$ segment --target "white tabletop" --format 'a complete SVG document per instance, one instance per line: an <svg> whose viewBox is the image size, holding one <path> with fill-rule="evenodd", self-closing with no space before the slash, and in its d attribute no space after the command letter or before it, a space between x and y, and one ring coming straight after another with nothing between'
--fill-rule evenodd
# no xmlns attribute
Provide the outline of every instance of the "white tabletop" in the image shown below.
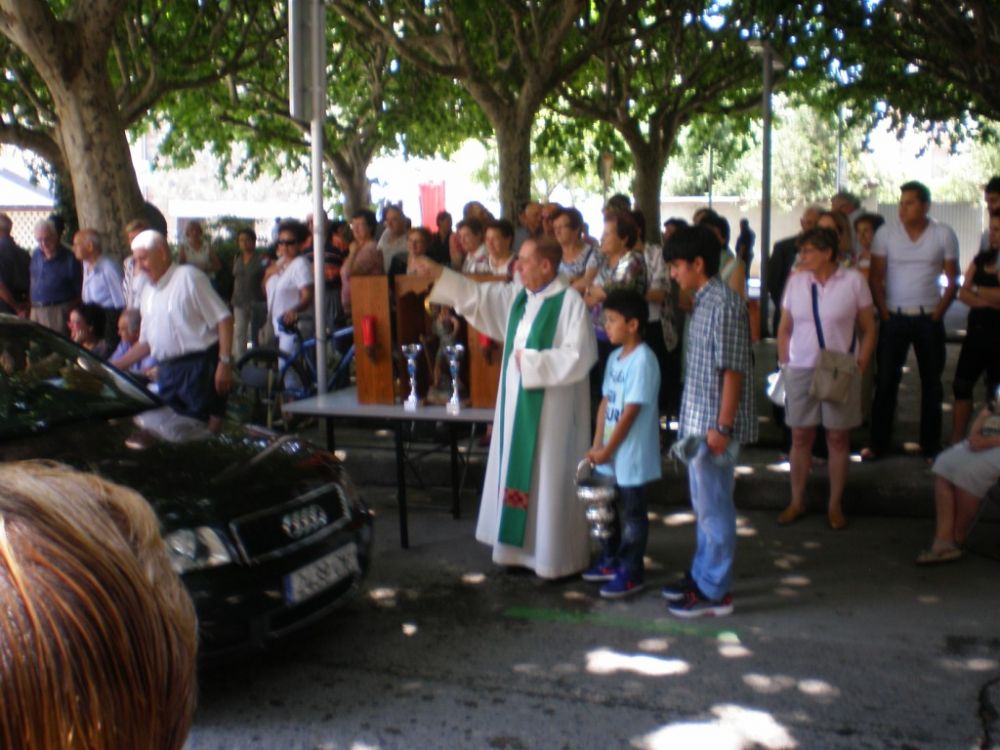
<svg viewBox="0 0 1000 750"><path fill-rule="evenodd" d="M392 404L359 404L357 398L357 389L352 387L285 404L284 409L290 413L324 417L336 416L375 419L469 423L491 423L494 417L494 408L463 407L458 414L449 414L444 405L419 405L416 411L406 411L402 403Z"/></svg>

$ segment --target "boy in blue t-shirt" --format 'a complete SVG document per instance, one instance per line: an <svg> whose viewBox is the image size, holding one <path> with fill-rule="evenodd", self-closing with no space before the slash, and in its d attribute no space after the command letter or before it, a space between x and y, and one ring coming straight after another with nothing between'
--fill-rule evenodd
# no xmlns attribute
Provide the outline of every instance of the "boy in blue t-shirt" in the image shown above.
<svg viewBox="0 0 1000 750"><path fill-rule="evenodd" d="M604 540L601 558L595 566L583 574L584 580L606 582L599 591L603 598L622 598L638 591L644 587L644 556L648 535L646 486L661 477L658 401L660 374L658 362L654 353L642 340L648 313L647 303L640 294L632 290L615 290L608 294L603 307L604 327L612 344L617 346L608 359L602 387L602 398L598 410L593 445L586 456L599 473L614 476L618 491L618 510L613 537Z"/></svg>

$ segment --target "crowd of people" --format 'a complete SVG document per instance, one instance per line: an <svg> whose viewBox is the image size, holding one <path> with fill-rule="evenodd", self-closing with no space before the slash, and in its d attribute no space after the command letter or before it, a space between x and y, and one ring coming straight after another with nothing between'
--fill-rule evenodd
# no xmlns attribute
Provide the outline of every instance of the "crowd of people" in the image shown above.
<svg viewBox="0 0 1000 750"><path fill-rule="evenodd" d="M10 218L0 213L0 309L29 316L124 369L155 379L161 396L176 409L218 427L233 378L232 361L253 346L271 341L291 352L296 331L314 325L314 265L321 257L327 302L324 325L347 325L351 314L351 279L358 276L420 274L434 279L431 302L450 307L503 346L502 372L477 538L493 546L496 563L527 568L548 579L581 573L610 598L630 595L644 587L645 508L648 485L658 478L661 446L686 463L697 522L697 550L684 578L662 590L672 613L682 617L729 613L735 536L733 470L740 446L756 439L757 425L746 285L757 239L744 219L733 242L728 221L709 207L697 210L690 221L670 217L656 237L647 237L647 220L625 195L607 201L600 238L592 236L578 209L549 202L522 204L515 223L493 217L480 202L467 203L456 225L444 210L436 217L437 232L410 223L399 205L387 205L380 216L361 208L347 221L329 221L322 254L313 249L312 220L277 219L269 253L260 252L253 228L240 229L232 265L232 295L223 300L211 279L223 266L199 222L190 222L175 258L163 233L139 218L124 228L132 252L122 267L105 256L99 233L82 228L67 248L53 220L38 222L33 253L10 253ZM959 290L955 232L930 217L930 191L917 181L901 185L898 224L864 211L851 193L835 194L828 210L810 205L801 216L801 233L775 243L764 285L776 305L773 325L785 396L776 413L788 430L790 500L777 522L790 525L807 512L806 484L818 450L829 464L829 527L842 530L851 432L868 419L871 439L861 456L875 461L889 454L901 372L910 347L915 351L921 379L920 449L937 477L938 522L933 545L918 558L923 564L957 559L981 498L1000 475L1000 429L989 409L975 420L967 440L974 385L984 375L991 395L1000 382L1000 275L1000 177L985 186L991 224ZM584 455L619 486L620 523L596 562L589 559L586 529L573 497L576 464ZM955 409L949 449L941 453L945 312L956 295L970 307L969 324L954 380ZM478 285L469 276L503 277L509 284ZM832 396L824 380L848 375ZM831 366L844 355L852 366Z"/></svg>

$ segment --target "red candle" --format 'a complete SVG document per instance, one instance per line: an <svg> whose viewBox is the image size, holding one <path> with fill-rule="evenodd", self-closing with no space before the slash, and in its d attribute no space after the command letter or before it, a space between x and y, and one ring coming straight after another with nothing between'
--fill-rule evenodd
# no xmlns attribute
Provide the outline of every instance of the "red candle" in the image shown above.
<svg viewBox="0 0 1000 750"><path fill-rule="evenodd" d="M479 343L480 349L486 349L490 346L492 341L490 337L483 333L479 333Z"/></svg>
<svg viewBox="0 0 1000 750"><path fill-rule="evenodd" d="M363 346L367 348L374 348L376 339L376 317L373 315L366 315L362 317L362 336Z"/></svg>

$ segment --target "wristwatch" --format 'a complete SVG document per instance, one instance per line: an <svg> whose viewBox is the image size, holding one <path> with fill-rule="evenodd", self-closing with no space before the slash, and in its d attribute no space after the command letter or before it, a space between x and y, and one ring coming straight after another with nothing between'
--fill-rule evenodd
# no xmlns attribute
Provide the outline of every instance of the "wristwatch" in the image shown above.
<svg viewBox="0 0 1000 750"><path fill-rule="evenodd" d="M978 296L979 290L979 286L975 284L971 285L971 290L973 294Z"/></svg>
<svg viewBox="0 0 1000 750"><path fill-rule="evenodd" d="M732 425L724 425L720 423L715 426L715 430L719 433L728 438L731 438L733 434L733 429Z"/></svg>
<svg viewBox="0 0 1000 750"><path fill-rule="evenodd" d="M229 355L221 355L219 358L219 362L222 364L229 365L232 363L232 357Z"/></svg>

